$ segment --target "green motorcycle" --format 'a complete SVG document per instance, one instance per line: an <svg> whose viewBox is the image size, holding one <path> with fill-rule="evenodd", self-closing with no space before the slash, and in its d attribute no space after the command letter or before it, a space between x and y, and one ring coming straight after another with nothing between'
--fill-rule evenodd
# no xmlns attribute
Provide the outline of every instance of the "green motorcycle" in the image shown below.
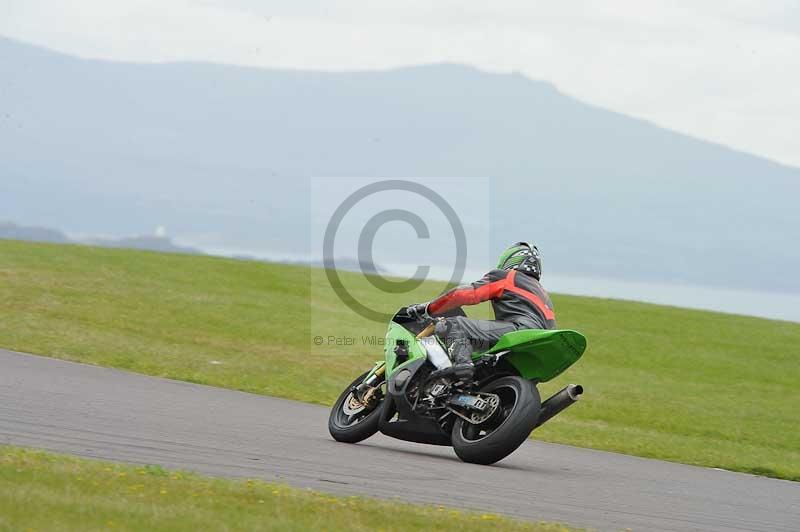
<svg viewBox="0 0 800 532"><path fill-rule="evenodd" d="M434 322L418 321L401 309L390 321L384 344L385 359L354 380L335 402L329 417L329 432L336 441L352 443L361 441L379 432L398 439L428 444L452 446L460 459L470 463L491 464L503 459L517 449L535 429L577 401L583 392L582 386L571 384L542 403L536 384L551 380L577 361L586 349L586 338L573 330L520 330L507 333L487 351L473 354L475 381L467 388L449 378L430 376L436 369L450 364L440 342L433 334ZM461 309L455 309L444 316L465 315Z"/></svg>

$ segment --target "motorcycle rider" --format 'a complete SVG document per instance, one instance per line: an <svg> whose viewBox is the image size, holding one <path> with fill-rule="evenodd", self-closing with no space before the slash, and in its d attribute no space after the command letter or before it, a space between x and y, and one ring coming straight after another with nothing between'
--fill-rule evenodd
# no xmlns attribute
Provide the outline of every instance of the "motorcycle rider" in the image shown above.
<svg viewBox="0 0 800 532"><path fill-rule="evenodd" d="M413 318L433 318L450 310L465 305L473 305L491 299L496 320L478 320L459 316L436 319L435 334L444 342L454 366L434 372L438 376L452 376L464 383L471 382L474 372L472 353L490 348L507 332L524 329L554 329L556 325L552 302L547 292L540 283L541 273L541 257L537 247L524 242L518 242L507 248L501 255L496 268L488 272L479 280L471 284L454 288L427 303L412 305L405 310Z"/></svg>

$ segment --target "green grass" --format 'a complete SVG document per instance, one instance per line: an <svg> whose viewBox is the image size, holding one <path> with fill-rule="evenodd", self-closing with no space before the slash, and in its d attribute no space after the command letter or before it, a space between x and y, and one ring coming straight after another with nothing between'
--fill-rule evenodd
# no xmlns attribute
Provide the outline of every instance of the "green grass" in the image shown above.
<svg viewBox="0 0 800 532"><path fill-rule="evenodd" d="M381 357L381 349L362 341L362 336L384 337L385 324L366 321L348 310L330 290L322 270L196 256L0 241L0 347L196 382L330 405L346 383ZM553 295L560 326L582 331L590 341L585 357L558 379L541 387L543 397L571 381L585 385L585 399L534 433L536 439L798 480L800 476L798 357L800 324L628 302L557 295ZM389 310L436 295L443 285L428 282L411 295L385 295L354 273L343 277L355 297L373 307ZM313 336L354 338L354 345L314 345ZM487 316L490 309L483 307L475 315Z"/></svg>
<svg viewBox="0 0 800 532"><path fill-rule="evenodd" d="M255 480L232 480L211 478L185 472L169 471L157 466L134 466L108 463L10 447L0 446L0 530L16 531L107 530L187 531L196 532L201 530L366 531L395 530L399 531L432 530L465 532L492 529L507 531L551 532L568 530L561 525L524 523L495 515L465 512L442 507L412 505L394 501L381 501L360 497L335 497L315 491L301 490Z"/></svg>

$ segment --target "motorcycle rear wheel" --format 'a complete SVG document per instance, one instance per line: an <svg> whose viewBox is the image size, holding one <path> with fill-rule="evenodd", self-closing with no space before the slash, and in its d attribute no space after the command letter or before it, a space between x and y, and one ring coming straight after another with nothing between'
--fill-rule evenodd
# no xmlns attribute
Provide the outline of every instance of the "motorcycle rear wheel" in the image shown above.
<svg viewBox="0 0 800 532"><path fill-rule="evenodd" d="M352 388L363 382L369 372L365 372L354 380L341 394L331 409L328 426L331 436L339 442L356 443L372 436L378 431L380 416L383 405L383 399L371 410L366 409L356 412L349 407L353 398Z"/></svg>
<svg viewBox="0 0 800 532"><path fill-rule="evenodd" d="M460 459L467 462L485 465L492 464L506 457L518 448L528 437L537 424L541 410L541 399L536 385L532 382L517 376L506 376L490 382L482 388L480 392L497 394L500 398L500 404L497 410L489 419L479 424L472 424L460 418L455 421L451 435L453 448Z"/></svg>

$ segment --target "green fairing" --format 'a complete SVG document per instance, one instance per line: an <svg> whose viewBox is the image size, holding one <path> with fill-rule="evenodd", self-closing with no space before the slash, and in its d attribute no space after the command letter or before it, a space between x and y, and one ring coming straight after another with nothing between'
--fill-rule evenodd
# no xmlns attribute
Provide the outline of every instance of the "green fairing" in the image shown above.
<svg viewBox="0 0 800 532"><path fill-rule="evenodd" d="M508 361L524 378L541 382L546 382L556 377L580 358L585 350L587 345L586 338L581 334L572 330L546 330L528 329L511 332L504 335L492 348L485 352L490 354L508 350L510 353L504 356L504 360ZM472 356L480 358L480 353Z"/></svg>
<svg viewBox="0 0 800 532"><path fill-rule="evenodd" d="M419 341L417 341L415 335L397 323L391 322L386 335L386 341L384 347L387 375L388 377L399 368L417 359L427 357L424 347ZM408 361L396 366L396 356L394 349L398 345L398 341L403 341L407 343L409 356Z"/></svg>
<svg viewBox="0 0 800 532"><path fill-rule="evenodd" d="M503 357L525 378L539 382L547 382L561 373L581 357L586 348L586 338L581 334L572 330L545 330L527 329L505 334L486 354L498 353L502 351L511 351ZM400 368L416 360L427 356L423 345L416 339L415 335L399 324L391 322L387 331L384 349L387 377L391 375ZM398 341L404 341L408 347L409 360L399 365L397 364L395 351ZM477 353L472 356L479 359L483 353ZM380 366L379 362L370 375Z"/></svg>

